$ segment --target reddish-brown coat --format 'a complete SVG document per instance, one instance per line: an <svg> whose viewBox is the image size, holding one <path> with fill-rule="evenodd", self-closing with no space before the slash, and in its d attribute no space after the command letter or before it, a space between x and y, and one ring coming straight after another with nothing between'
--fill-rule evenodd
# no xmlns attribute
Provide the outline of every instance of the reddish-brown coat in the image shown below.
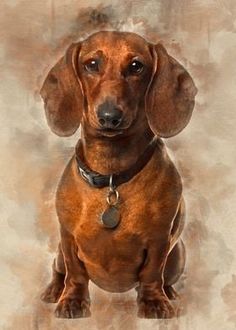
<svg viewBox="0 0 236 330"><path fill-rule="evenodd" d="M57 317L85 317L90 315L88 284L89 279L105 290L113 292L122 292L135 287L138 293L139 317L168 318L174 316L175 312L168 298L174 298L175 294L172 286L183 272L185 253L183 244L179 237L183 228L184 210L181 181L178 173L168 156L163 142L159 139L153 156L146 166L129 181L117 187L120 197L119 210L122 218L119 226L113 230L105 228L100 221L101 214L107 207L106 199L108 188L95 188L90 186L79 175L74 155L66 168L59 184L56 199L56 207L61 229L61 240L57 257L54 264L53 280L43 295L44 301L55 302L59 300L56 311ZM70 47L64 60L60 60L48 75L41 92L44 99L49 126L59 135L69 135L73 133L81 121L83 154L88 167L102 174L110 174L125 170L134 164L155 135L170 136L178 133L189 121L193 107L196 90L191 77L179 63L169 56L162 45L152 45L133 33L99 32L83 42ZM123 119L120 134L112 133L100 130L97 115L97 107L109 97L122 109ZM145 72L141 75L127 78L123 73L133 55L137 56L145 63ZM98 75L91 75L84 71L83 63L95 53L102 64ZM65 286L62 279L65 274Z"/></svg>

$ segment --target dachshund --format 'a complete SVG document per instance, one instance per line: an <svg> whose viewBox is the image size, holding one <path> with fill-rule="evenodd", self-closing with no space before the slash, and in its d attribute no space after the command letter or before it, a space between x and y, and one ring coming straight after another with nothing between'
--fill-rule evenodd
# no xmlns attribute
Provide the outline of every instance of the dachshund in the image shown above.
<svg viewBox="0 0 236 330"><path fill-rule="evenodd" d="M40 92L44 102L47 121L52 131L60 136L71 136L81 124L81 137L59 183L56 195L56 209L60 227L60 241L57 254L52 267L52 280L41 297L44 302L57 303L55 315L60 318L77 318L90 316L90 299L88 285L90 280L101 288L110 292L123 292L135 288L137 292L138 316L142 318L172 318L178 314L170 301L178 296L173 286L179 279L184 270L186 254L184 244L180 237L184 225L185 211L180 175L168 155L162 139L176 135L188 124L194 107L194 100L197 90L191 77L182 65L169 55L161 43L155 44L134 33L111 31L101 31L93 34L83 41L72 44L63 56L48 73Z"/></svg>

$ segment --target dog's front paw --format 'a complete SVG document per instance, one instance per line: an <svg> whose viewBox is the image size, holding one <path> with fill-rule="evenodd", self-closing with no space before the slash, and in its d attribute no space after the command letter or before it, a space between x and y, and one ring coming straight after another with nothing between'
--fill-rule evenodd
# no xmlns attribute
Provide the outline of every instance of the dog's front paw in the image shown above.
<svg viewBox="0 0 236 330"><path fill-rule="evenodd" d="M87 317L91 316L91 314L88 301L84 300L67 298L63 298L65 299L60 300L55 311L55 316L58 318L78 318Z"/></svg>
<svg viewBox="0 0 236 330"><path fill-rule="evenodd" d="M141 299L138 304L138 317L143 318L149 318L168 319L172 318L177 315L176 314L175 310L171 304L168 299L163 297L162 299L149 300Z"/></svg>

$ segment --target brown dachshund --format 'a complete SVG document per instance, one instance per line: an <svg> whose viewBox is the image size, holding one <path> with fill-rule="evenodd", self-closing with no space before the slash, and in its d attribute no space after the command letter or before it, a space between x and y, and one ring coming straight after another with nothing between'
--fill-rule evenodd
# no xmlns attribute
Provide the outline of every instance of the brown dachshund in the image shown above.
<svg viewBox="0 0 236 330"><path fill-rule="evenodd" d="M41 297L46 302L58 302L55 315L62 318L90 317L90 301L88 287L89 279L102 288L111 292L123 292L132 288L137 289L138 316L149 318L171 318L177 314L169 299L175 299L176 293L172 286L176 283L184 270L185 260L185 248L180 236L183 228L184 216L184 205L181 180L177 170L168 156L161 138L173 136L180 132L187 124L190 119L194 105L194 98L197 91L192 79L185 69L173 58L169 55L161 44L154 45L134 33L103 31L92 35L85 40L71 45L64 56L49 72L41 90L45 105L47 121L53 132L61 136L71 136L81 124L81 138L76 147L75 154L69 162L60 181L56 198L56 207L60 225L61 238L57 256L53 264L53 279Z"/></svg>

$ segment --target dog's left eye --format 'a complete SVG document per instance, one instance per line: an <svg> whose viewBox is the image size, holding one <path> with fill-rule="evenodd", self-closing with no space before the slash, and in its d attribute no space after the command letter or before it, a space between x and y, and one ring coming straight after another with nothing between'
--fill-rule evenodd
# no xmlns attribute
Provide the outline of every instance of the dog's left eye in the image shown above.
<svg viewBox="0 0 236 330"><path fill-rule="evenodd" d="M99 72L99 64L97 60L95 59L91 59L89 60L84 63L84 67L86 71L91 72Z"/></svg>
<svg viewBox="0 0 236 330"><path fill-rule="evenodd" d="M144 67L144 66L141 62L137 60L134 60L129 64L128 69L128 73L131 75L135 75L139 74L143 71Z"/></svg>

